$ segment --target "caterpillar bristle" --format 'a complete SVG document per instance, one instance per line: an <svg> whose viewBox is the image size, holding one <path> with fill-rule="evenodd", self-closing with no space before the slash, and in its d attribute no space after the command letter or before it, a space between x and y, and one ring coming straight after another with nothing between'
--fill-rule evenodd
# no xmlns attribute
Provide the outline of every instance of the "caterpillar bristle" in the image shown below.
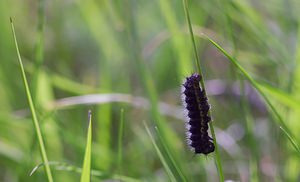
<svg viewBox="0 0 300 182"><path fill-rule="evenodd" d="M186 79L182 86L182 101L187 113L187 119L186 126L187 132L186 136L188 145L191 147L195 154L201 154L201 153L206 155L214 151L215 148L211 138L208 134L208 124L211 120L211 117L209 115L210 106L208 103L208 99L205 94L204 90L200 87L199 83L202 78L199 74L195 73L188 77Z"/></svg>

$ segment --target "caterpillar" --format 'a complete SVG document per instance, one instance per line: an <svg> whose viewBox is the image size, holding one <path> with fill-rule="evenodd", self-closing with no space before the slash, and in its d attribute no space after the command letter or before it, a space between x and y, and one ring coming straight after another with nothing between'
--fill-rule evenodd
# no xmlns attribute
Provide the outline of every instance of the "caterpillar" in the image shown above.
<svg viewBox="0 0 300 182"><path fill-rule="evenodd" d="M187 117L186 126L187 132L186 132L188 144L194 152L196 154L201 154L201 153L206 155L214 151L215 147L212 141L212 139L208 134L208 124L211 120L211 117L209 115L210 106L208 103L208 99L203 89L198 85L202 78L200 74L195 73L190 76L186 78L186 79L182 85L182 98L183 104L187 112Z"/></svg>

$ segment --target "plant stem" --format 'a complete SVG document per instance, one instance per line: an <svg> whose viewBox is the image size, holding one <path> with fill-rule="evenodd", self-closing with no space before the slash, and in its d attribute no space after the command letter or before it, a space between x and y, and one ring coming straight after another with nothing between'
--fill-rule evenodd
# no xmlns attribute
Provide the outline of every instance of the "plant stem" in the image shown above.
<svg viewBox="0 0 300 182"><path fill-rule="evenodd" d="M118 164L118 172L120 176L122 173L122 141L123 137L124 123L124 109L122 108L120 112L120 120L118 134L118 160L117 158Z"/></svg>
<svg viewBox="0 0 300 182"><path fill-rule="evenodd" d="M21 70L23 81L26 92L27 97L30 108L32 114L33 122L37 136L39 144L39 146L43 162L45 163L45 168L47 176L49 182L53 182L53 179L47 156L45 147L43 139L42 134L38 121L33 102L28 84L26 76L20 54L16 37L13 23L11 17L10 19L11 27L16 48L18 58Z"/></svg>
<svg viewBox="0 0 300 182"><path fill-rule="evenodd" d="M186 17L188 24L190 34L193 45L194 52L195 56L195 60L197 69L197 71L202 78L200 81L200 83L205 95L206 95L204 80L200 64L199 55L198 57L197 49L193 33L193 31L190 19L189 13L187 0L183 0L183 4ZM218 147L215 133L214 129L213 122L209 122L210 131L212 135L213 140L215 147L215 160L218 171L219 177L220 182L223 182L224 180L224 176L221 161L221 159ZM211 115L211 110L209 110L209 115Z"/></svg>

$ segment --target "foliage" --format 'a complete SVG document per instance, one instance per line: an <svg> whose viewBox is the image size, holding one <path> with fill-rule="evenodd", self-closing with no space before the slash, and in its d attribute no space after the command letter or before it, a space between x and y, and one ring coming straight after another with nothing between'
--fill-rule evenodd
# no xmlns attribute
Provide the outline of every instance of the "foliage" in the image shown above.
<svg viewBox="0 0 300 182"><path fill-rule="evenodd" d="M212 155L194 155L188 148L185 142L184 113L182 109L180 87L184 78L196 70L194 48L191 40L182 0L172 1L135 1L131 0L101 1L88 0L62 1L38 1L0 0L0 61L0 181L47 181L47 174L43 167L49 164L54 181L79 181L82 172L81 167L85 152L87 127L86 118L87 110L92 109L93 119L91 155L91 181L109 180L140 181L218 181L219 175ZM300 164L299 158L300 106L299 84L300 80L300 40L299 17L300 3L296 1L273 0L267 1L241 0L217 0L201 1L188 1L189 14L206 89L212 109L213 124L219 148L220 158L225 180L244 181L298 181ZM32 123L32 118L18 60L10 25L9 16L13 19L20 53L40 130L45 146L48 162L43 161L40 150L41 139ZM34 173L29 177L30 171L36 166ZM147 128L142 124L146 120Z"/></svg>

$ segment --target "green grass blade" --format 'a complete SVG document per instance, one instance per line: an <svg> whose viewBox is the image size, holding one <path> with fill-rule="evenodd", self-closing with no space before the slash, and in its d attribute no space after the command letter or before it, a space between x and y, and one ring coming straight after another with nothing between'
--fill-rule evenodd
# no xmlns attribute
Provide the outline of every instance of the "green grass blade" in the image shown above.
<svg viewBox="0 0 300 182"><path fill-rule="evenodd" d="M213 140L215 148L215 160L218 171L219 177L220 182L223 182L224 180L224 175L222 166L221 161L221 159L218 146L215 133L214 129L213 122L209 122L209 125L210 131L212 135Z"/></svg>
<svg viewBox="0 0 300 182"><path fill-rule="evenodd" d="M179 160L179 155L178 151L174 150L176 142L181 142L177 135L172 131L165 120L165 118L161 117L158 102L159 104L158 91L157 93L155 82L148 67L145 63L141 54L140 40L138 34L138 30L136 26L136 20L134 15L135 9L135 4L133 1L129 1L128 8L126 9L128 17L127 21L129 25L126 31L128 35L130 51L133 52L129 55L134 62L134 66L136 66L141 83L146 94L149 99L151 107L150 110L151 115L151 120L157 127L160 132L161 136L157 142L159 143L164 143L164 148L161 148L161 151L165 158L165 160L169 162L170 168L177 179L182 179L180 180L185 181L185 176L180 165ZM176 161L176 164L171 161ZM126 3L124 1L124 6ZM179 167L174 167L177 165Z"/></svg>
<svg viewBox="0 0 300 182"><path fill-rule="evenodd" d="M82 169L81 180L79 181L84 182L88 182L90 181L91 169L91 155L92 137L92 117L91 112L90 110L88 114L89 122L87 137L87 141L86 145L85 152L84 160Z"/></svg>
<svg viewBox="0 0 300 182"><path fill-rule="evenodd" d="M113 35L114 31L110 25L110 18L106 18L106 9L97 2L92 0L88 0L86 1L76 1L77 6L84 20L96 43L99 50L97 51L102 52L101 57L98 58L99 79L99 83L102 89L98 91L98 92L105 88L109 92L111 91L113 84L111 80L112 76L110 71L115 61L108 61L111 60L118 60L120 55L123 55L122 50L118 41L117 36ZM111 138L111 133L110 133L112 125L111 112L112 106L109 104L97 106L97 112L102 114L96 114L95 116L99 122L95 125L97 131L96 136L98 142L107 150L111 150L112 143ZM108 169L111 164L111 157L106 156L107 160L100 160L101 157L95 159L95 165L101 168L106 168ZM107 155L111 154L110 151Z"/></svg>
<svg viewBox="0 0 300 182"><path fill-rule="evenodd" d="M291 134L290 130L287 126L283 119L279 113L271 102L268 97L264 91L260 86L246 71L237 61L237 60L232 57L219 45L207 36L205 35L203 36L210 42L220 51L226 56L229 60L241 73L260 94L263 98L271 111L274 115L276 119L275 118L275 122L277 122L277 124L281 125L284 130L285 131L290 134Z"/></svg>
<svg viewBox="0 0 300 182"><path fill-rule="evenodd" d="M245 82L240 79L240 90L242 94L241 107L241 111L245 121L246 129L246 134L248 139L246 141L248 146L251 146L250 149L251 154L249 160L249 173L250 181L253 182L257 182L259 181L258 170L258 166L259 156L258 152L260 147L256 145L257 141L255 137L254 128L254 119L251 114L250 111L249 103L247 102L245 86ZM242 75L239 74L238 77L240 78Z"/></svg>
<svg viewBox="0 0 300 182"><path fill-rule="evenodd" d="M186 182L187 180L185 176L181 173L180 167L176 161L175 160L170 153L170 151L169 151L167 146L166 146L165 142L162 142L163 140L160 130L159 131L158 127L155 127L156 132L158 137L158 141L162 141L159 143L158 144L162 146L161 149L162 156L164 157L166 162L170 161L169 164L169 166L173 166L171 169L170 167L171 171L180 172L180 176L179 177L181 178L175 177L178 181L180 178L180 181ZM166 160L167 156L170 159ZM175 172L171 172L173 173Z"/></svg>
<svg viewBox="0 0 300 182"><path fill-rule="evenodd" d="M35 48L35 68L33 76L33 97L35 100L35 102L38 102L35 98L39 97L37 96L38 84L40 77L39 75L41 70L41 66L44 60L44 31L45 13L45 0L39 0L38 3L38 17L37 36Z"/></svg>
<svg viewBox="0 0 300 182"><path fill-rule="evenodd" d="M231 72L231 76L233 80L234 80L238 79L239 81L240 88L239 89L242 94L242 98L240 102L241 108L241 115L246 125L246 131L248 138L246 141L248 143L245 145L251 146L250 151L251 155L249 157L249 180L252 182L257 182L259 181L258 172L258 160L259 162L258 153L258 146L256 145L256 141L253 130L253 118L250 112L249 103L247 102L245 90L245 84L243 80L242 78L241 80L242 75L241 74L237 74L237 72ZM224 37L228 37L229 42L232 47L232 57L236 58L238 52L237 47L237 39L235 36L235 30L234 26L235 20L232 16L232 11L233 7L232 2L228 1L218 1L219 7L223 7L220 14L224 15L221 20L224 31ZM234 70L234 65L230 64L230 70Z"/></svg>
<svg viewBox="0 0 300 182"><path fill-rule="evenodd" d="M124 123L124 109L121 109L120 115L121 114L119 127L118 136L118 173L121 174L122 174L122 139L123 135Z"/></svg>
<svg viewBox="0 0 300 182"><path fill-rule="evenodd" d="M289 131L281 116L277 111L266 95L261 89L258 84L249 74L238 62L237 60L236 60L227 53L223 48L210 38L208 36L204 35L204 37L208 40L230 60L233 64L245 77L251 84L261 95L264 99L271 110L276 117L279 124L283 126L285 130Z"/></svg>
<svg viewBox="0 0 300 182"><path fill-rule="evenodd" d="M196 65L198 73L202 75L202 70L201 70L199 58L197 49L195 41L193 32L190 18L189 13L188 3L187 0L183 0L183 4L186 18L188 25L188 27L191 39L193 46L195 57Z"/></svg>
<svg viewBox="0 0 300 182"><path fill-rule="evenodd" d="M48 164L48 160L42 134L37 117L35 109L32 98L28 84L22 61L19 50L15 32L13 23L11 17L10 19L11 27L13 35L19 62L23 80L24 85L26 92L27 97L31 113L32 113L33 122L37 136L39 144L39 146L43 162L45 163L45 169L47 176L49 182L53 182L53 178L52 175L51 170Z"/></svg>
<svg viewBox="0 0 300 182"><path fill-rule="evenodd" d="M295 149L300 156L300 147L299 146L293 138L284 128L280 127L280 128L289 140L290 141L292 145Z"/></svg>
<svg viewBox="0 0 300 182"><path fill-rule="evenodd" d="M269 97L273 98L282 104L287 105L285 106L292 108L290 109L300 110L300 100L293 95L283 91L277 88L271 86L271 85L264 83L258 83L258 85L262 91L266 92L267 93Z"/></svg>
<svg viewBox="0 0 300 182"><path fill-rule="evenodd" d="M127 176L122 175L114 174L107 173L101 170L95 170L91 169L91 176L93 176L103 180L119 180L123 182L141 182L142 180L137 179ZM49 161L49 165L54 167L52 168L59 171L74 172L82 174L82 168L63 162L55 161ZM45 165L46 164L42 163L33 168L30 174L32 175L33 174L41 167Z"/></svg>
<svg viewBox="0 0 300 182"><path fill-rule="evenodd" d="M177 58L176 65L176 69L179 80L183 77L181 76L189 73L192 68L192 63L191 61L187 61L191 56L190 51L190 47L186 45L186 39L182 32L180 30L179 22L177 18L176 17L176 11L174 6L171 6L174 4L167 1L157 1L159 2L159 6L161 10L162 17L164 18L171 36L170 40L171 40L173 48L175 52Z"/></svg>
<svg viewBox="0 0 300 182"><path fill-rule="evenodd" d="M144 125L147 132L156 151L166 171L169 177L172 182L175 181L177 181L168 164L159 148L155 141L155 140L148 127L144 121Z"/></svg>
<svg viewBox="0 0 300 182"><path fill-rule="evenodd" d="M200 62L195 41L193 31L189 14L189 12L187 0L183 0L183 3L185 14L187 21L190 35L194 50L195 58L196 65L198 73L203 77L202 71L201 69ZM212 136L215 148L215 160L218 171L219 177L220 182L223 182L224 180L223 167L222 169L221 159L219 151L216 137L214 129L213 122L209 122L209 126ZM205 95L206 95L206 91L204 81L204 79L201 79L200 82L201 86L203 89ZM211 111L209 109L209 115L211 115Z"/></svg>

